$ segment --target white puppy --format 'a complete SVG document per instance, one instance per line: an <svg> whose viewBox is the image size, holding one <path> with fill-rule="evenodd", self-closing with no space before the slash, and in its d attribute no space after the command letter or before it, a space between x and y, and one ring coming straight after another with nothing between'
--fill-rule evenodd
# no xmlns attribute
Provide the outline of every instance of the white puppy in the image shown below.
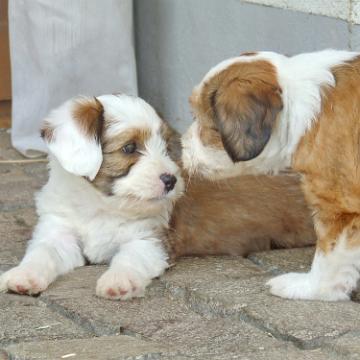
<svg viewBox="0 0 360 360"><path fill-rule="evenodd" d="M110 263L110 267L98 280L96 290L98 296L114 299L126 299L142 296L151 279L160 275L168 266L168 257L163 241L173 204L183 191L183 183L178 166L169 157L165 138L169 132L169 128L159 117L152 107L140 98L123 95L106 95L96 98L80 97L69 100L51 113L44 123L42 134L50 150L50 174L48 182L39 193L36 198L39 221L35 229L24 258L18 266L0 276L0 291L10 290L22 294L36 294L45 290L58 276L84 264L86 258L92 263Z"/></svg>

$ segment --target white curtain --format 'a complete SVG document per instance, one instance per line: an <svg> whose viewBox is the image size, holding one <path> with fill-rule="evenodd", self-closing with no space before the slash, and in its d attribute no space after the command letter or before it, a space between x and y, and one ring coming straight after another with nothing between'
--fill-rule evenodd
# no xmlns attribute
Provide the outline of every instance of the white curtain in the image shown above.
<svg viewBox="0 0 360 360"><path fill-rule="evenodd" d="M26 156L35 156L38 151L47 151L39 135L40 124L49 111L74 95L98 95L108 93L123 92L136 95L137 91L133 35L133 5L131 0L10 0L9 7L10 46L11 55L13 100L12 105L12 145Z"/></svg>

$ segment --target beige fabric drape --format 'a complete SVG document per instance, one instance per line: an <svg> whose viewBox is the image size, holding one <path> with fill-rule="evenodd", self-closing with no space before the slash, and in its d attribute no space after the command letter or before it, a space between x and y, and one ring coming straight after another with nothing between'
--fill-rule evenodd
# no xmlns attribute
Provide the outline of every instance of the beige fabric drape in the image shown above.
<svg viewBox="0 0 360 360"><path fill-rule="evenodd" d="M96 95L107 93L123 92L136 95L137 91L133 36L133 13L132 0L12 0L9 5L10 47L11 54L13 101L12 124L12 145L27 156L34 156L33 150L46 151L45 146L39 136L40 123L49 111L67 99L77 94Z"/></svg>

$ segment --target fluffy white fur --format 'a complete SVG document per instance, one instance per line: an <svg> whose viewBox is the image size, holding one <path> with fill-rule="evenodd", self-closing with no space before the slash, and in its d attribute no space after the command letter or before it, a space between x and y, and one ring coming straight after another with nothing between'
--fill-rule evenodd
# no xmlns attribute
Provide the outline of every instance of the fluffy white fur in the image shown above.
<svg viewBox="0 0 360 360"><path fill-rule="evenodd" d="M100 144L96 142L95 138L89 138L82 135L81 129L78 128L72 116L75 104L71 99L61 106L52 111L48 117L48 123L54 127L54 135L55 141L48 143L48 147L51 153L55 154L62 167L69 172L81 176L87 176L90 180L94 179L102 163L102 152Z"/></svg>
<svg viewBox="0 0 360 360"><path fill-rule="evenodd" d="M204 146L199 136L199 124L196 120L188 129L181 139L182 145L182 161L184 168L186 168L190 174L198 173L207 178L217 180L215 179L226 178L238 175L238 169L225 151L210 147Z"/></svg>
<svg viewBox="0 0 360 360"><path fill-rule="evenodd" d="M48 182L38 194L36 198L39 221L35 229L24 258L18 266L0 276L0 291L12 290L19 293L36 294L46 289L58 276L84 264L85 257L92 263L110 263L110 267L98 280L96 290L97 295L113 299L126 299L143 295L145 287L150 283L151 279L160 275L168 266L166 253L158 236L167 227L174 200L180 195L183 189L183 183L178 166L167 155L165 143L160 134L161 120L151 106L139 98L123 95L119 96L107 95L98 98L105 110L105 120L110 120L111 126L103 127L108 139L129 128L151 128L151 136L139 160L131 169L128 175L121 177L114 182L113 196L107 196L95 188L84 176L94 178L101 165L101 146L87 137L77 128L70 111L75 101L70 100L51 113L46 122L55 127L54 140L49 144L50 156L50 174ZM174 174L177 178L175 188L166 194L159 176L164 173Z"/></svg>
<svg viewBox="0 0 360 360"><path fill-rule="evenodd" d="M359 277L360 263L360 251L356 249L350 249L347 244L347 235L344 233L340 235L337 245L331 253L325 254L318 250L315 255L310 272L306 273L290 273L278 276L272 279L266 284L270 286L271 293L278 296L293 299L316 300L338 301L343 300L349 300L352 291L356 288Z"/></svg>
<svg viewBox="0 0 360 360"><path fill-rule="evenodd" d="M335 81L331 72L331 68L359 55L359 53L333 50L324 50L319 52L303 54L291 57L271 52L261 52L251 56L242 56L226 60L211 69L194 91L201 92L203 84L217 73L238 62L249 62L259 60L267 60L275 66L277 72L279 84L282 90L282 98L284 107L269 141L260 155L250 161L233 163L226 153L203 145L199 136L198 125L192 125L182 138L183 148L183 161L184 167L191 171L195 170L207 177L222 178L236 175L253 174L276 173L290 166L292 156L300 139L311 126L321 108L321 86L334 86Z"/></svg>

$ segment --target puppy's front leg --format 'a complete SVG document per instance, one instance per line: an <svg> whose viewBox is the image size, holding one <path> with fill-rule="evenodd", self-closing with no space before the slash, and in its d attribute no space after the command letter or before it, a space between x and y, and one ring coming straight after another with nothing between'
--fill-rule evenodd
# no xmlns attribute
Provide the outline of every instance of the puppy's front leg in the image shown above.
<svg viewBox="0 0 360 360"><path fill-rule="evenodd" d="M119 252L114 257L111 262L110 267L99 279L97 283L96 292L97 296L113 299L119 299L124 300L136 297L143 297L146 286L150 283L152 279L162 274L168 266L167 259L168 257L159 239L151 238L153 239L144 239L131 241L121 246Z"/></svg>
<svg viewBox="0 0 360 360"><path fill-rule="evenodd" d="M0 291L5 291L9 290L22 294L32 295L37 294L43 291L55 280L57 276L65 273L79 266L84 265L84 260L77 239L70 229L58 218L54 216L49 215L41 218L34 231L33 237L28 246L25 256L19 265L11 269L0 276Z"/></svg>
<svg viewBox="0 0 360 360"><path fill-rule="evenodd" d="M290 273L278 276L270 280L268 283L271 293L278 296L292 299L325 300L330 301L349 300L352 291L356 288L359 277L360 263L360 217L356 216L345 226L341 229L343 219L337 221L335 215L326 224L315 219L316 228L318 237L317 248L311 269L308 273Z"/></svg>

